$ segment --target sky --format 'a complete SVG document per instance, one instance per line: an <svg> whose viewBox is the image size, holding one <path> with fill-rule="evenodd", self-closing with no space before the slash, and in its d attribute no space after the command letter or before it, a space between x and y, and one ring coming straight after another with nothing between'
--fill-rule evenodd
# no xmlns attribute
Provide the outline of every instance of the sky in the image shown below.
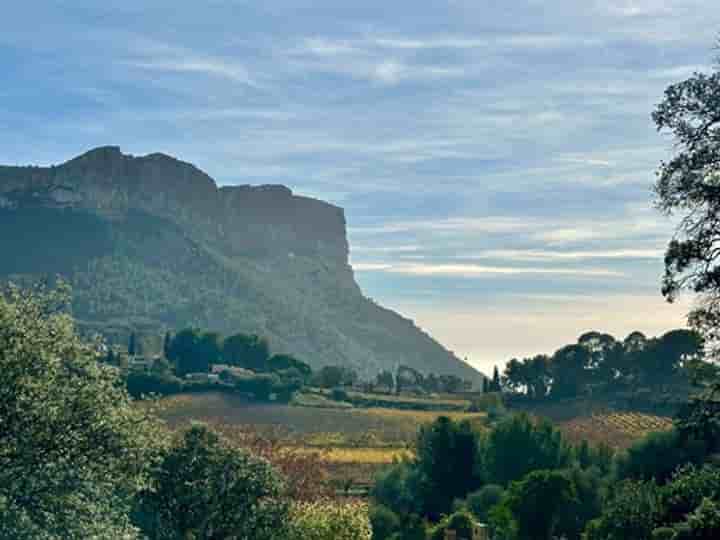
<svg viewBox="0 0 720 540"><path fill-rule="evenodd" d="M672 235L672 221L654 210L652 188L658 163L672 154L673 140L655 131L650 115L667 85L712 68L720 22L720 2L709 0L392 0L337 1L209 0L202 2L127 0L121 2L27 0L5 4L0 22L0 164L58 164L91 148L113 144L136 156L162 151L199 166L222 184L284 183L298 193L328 200L346 209L353 267L365 294L411 318L449 348L486 372L511 358L551 352L589 330L607 331L621 338L636 329L653 336L684 324L690 298L668 306L659 293L663 248Z"/></svg>

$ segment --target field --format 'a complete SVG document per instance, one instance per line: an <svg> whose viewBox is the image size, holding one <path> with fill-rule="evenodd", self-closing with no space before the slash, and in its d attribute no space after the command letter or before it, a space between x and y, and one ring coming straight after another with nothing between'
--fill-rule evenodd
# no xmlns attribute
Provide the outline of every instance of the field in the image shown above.
<svg viewBox="0 0 720 540"><path fill-rule="evenodd" d="M636 412L605 412L577 418L560 423L560 427L563 432L571 441L578 442L586 440L592 443L603 443L617 449L623 449L628 447L637 440L651 432L669 430L672 426L672 418Z"/></svg>
<svg viewBox="0 0 720 540"><path fill-rule="evenodd" d="M481 420L485 414L453 411L421 411L385 408L354 408L300 407L284 405L246 403L242 398L230 394L216 393L182 394L162 400L160 415L173 427L186 424L191 420L218 422L230 425L251 425L259 429L280 430L290 440L301 440L313 446L358 446L403 447L415 437L419 426L443 415L458 419Z"/></svg>
<svg viewBox="0 0 720 540"><path fill-rule="evenodd" d="M380 467L409 455L408 448L414 439L420 426L444 415L457 420L466 419L480 426L485 417L485 413L471 413L458 410L465 400L439 400L453 410L411 410L386 407L349 407L332 408L329 403L319 407L248 403L236 395L219 393L183 394L162 399L160 403L160 416L174 429L185 427L192 420L238 427L249 426L254 430L282 438L283 444L309 451L322 450L333 482L344 489L351 487L367 488ZM403 398L395 398L399 401L408 402Z"/></svg>

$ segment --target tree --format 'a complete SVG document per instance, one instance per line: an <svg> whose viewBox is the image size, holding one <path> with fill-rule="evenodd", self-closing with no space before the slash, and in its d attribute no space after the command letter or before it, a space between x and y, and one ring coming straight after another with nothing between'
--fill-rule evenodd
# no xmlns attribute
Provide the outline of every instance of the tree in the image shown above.
<svg viewBox="0 0 720 540"><path fill-rule="evenodd" d="M461 499L480 486L479 466L478 468L479 446L478 438L467 421L457 423L446 417L439 417L435 422L421 427L415 444L415 466L422 476L423 482L422 496L424 514L432 519L436 519L451 510L454 499Z"/></svg>
<svg viewBox="0 0 720 540"><path fill-rule="evenodd" d="M468 495L466 502L468 509L481 522L487 522L490 510L502 501L505 492L502 486L494 484L487 484L477 491Z"/></svg>
<svg viewBox="0 0 720 540"><path fill-rule="evenodd" d="M687 438L675 430L653 433L637 442L616 460L616 474L621 479L630 478L638 480L648 480L653 479L662 484L671 478L676 469L682 465L692 463L701 463L707 455L708 451L705 442L691 437Z"/></svg>
<svg viewBox="0 0 720 540"><path fill-rule="evenodd" d="M397 370L395 378L396 384L396 393L400 393L404 389L408 387L412 388L417 387L422 387L424 378L420 372L411 367L403 365L400 365Z"/></svg>
<svg viewBox="0 0 720 540"><path fill-rule="evenodd" d="M377 385L384 387L388 389L394 389L395 384L395 380L393 375L390 371L382 371L377 375L376 380Z"/></svg>
<svg viewBox="0 0 720 540"><path fill-rule="evenodd" d="M531 540L551 540L561 518L571 504L576 503L576 496L572 482L563 474L557 471L538 470L530 473L521 480L512 483L504 503L510 510L517 524L520 538Z"/></svg>
<svg viewBox="0 0 720 540"><path fill-rule="evenodd" d="M227 538L251 538L255 540L269 540L282 537L287 521L287 504L284 499L281 479L267 461L251 456L248 452L233 448L206 426L194 425L184 433L180 441L167 451L150 486L140 499L140 519L145 533L153 540L184 538L207 540Z"/></svg>
<svg viewBox="0 0 720 540"><path fill-rule="evenodd" d="M71 318L63 311L69 300L69 291L61 284L56 290L39 287L31 291L10 287L0 295L0 537L18 539L135 538L128 517L133 494L142 485L162 440L153 422L139 408L134 408L115 370L97 361L92 347L84 344L77 335Z"/></svg>
<svg viewBox="0 0 720 540"><path fill-rule="evenodd" d="M372 528L372 540L390 540L394 534L398 533L401 526L399 517L390 509L380 504L375 504L370 508L369 517Z"/></svg>
<svg viewBox="0 0 720 540"><path fill-rule="evenodd" d="M284 354L278 354L270 357L268 361L268 370L275 372L291 370L296 370L300 375L304 382L308 380L312 374L312 370L308 364L290 355Z"/></svg>
<svg viewBox="0 0 720 540"><path fill-rule="evenodd" d="M235 366L237 366L260 372L267 371L267 363L270 356L270 348L267 340L256 335L236 334L225 339L222 351L222 358L225 363Z"/></svg>
<svg viewBox="0 0 720 540"><path fill-rule="evenodd" d="M455 531L457 538L464 539L469 539L473 537L474 521L472 515L464 511L460 511L452 514L441 520L432 530L430 536L430 540L445 540L445 534L447 530Z"/></svg>
<svg viewBox="0 0 720 540"><path fill-rule="evenodd" d="M720 148L718 144L718 128L720 124L720 71L709 74L696 73L686 80L668 87L665 91L664 98L653 113L653 119L659 131L669 131L675 139L676 154L668 161L661 163L655 188L657 207L668 215L678 213L681 218L674 237L669 243L665 257L665 274L663 279L662 294L672 302L684 288L699 295L700 301L689 317L691 325L702 332L714 347L720 334L720 269L718 263L720 235L720 176L718 169L720 162Z"/></svg>
<svg viewBox="0 0 720 540"><path fill-rule="evenodd" d="M500 377L498 368L496 365L494 368L492 381L490 385L490 392L499 392L502 390Z"/></svg>
<svg viewBox="0 0 720 540"><path fill-rule="evenodd" d="M532 358L527 358L521 361L513 358L506 366L503 378L507 386L516 392L523 392L533 399L544 399L547 395L551 384L550 363L550 359L544 355L538 355Z"/></svg>
<svg viewBox="0 0 720 540"><path fill-rule="evenodd" d="M687 517L687 527L688 533L683 537L689 540L713 540L720 537L720 505L715 501L708 498L704 498L700 505Z"/></svg>
<svg viewBox="0 0 720 540"><path fill-rule="evenodd" d="M648 382L660 384L670 382L688 362L701 359L703 351L703 339L699 333L683 329L673 330L654 340L647 346L641 358L641 368Z"/></svg>
<svg viewBox="0 0 720 540"><path fill-rule="evenodd" d="M214 333L205 333L197 329L188 328L181 331L174 336L168 348L168 359L175 363L177 374L182 375L189 373L207 373L211 363L217 361L219 353L219 335Z"/></svg>
<svg viewBox="0 0 720 540"><path fill-rule="evenodd" d="M547 421L534 422L525 414L520 414L501 421L488 435L485 442L484 461L485 471L488 481L504 486L515 480L519 480L528 473L537 469L546 469L550 470L564 468L570 462L571 452L569 447L562 437L561 433Z"/></svg>
<svg viewBox="0 0 720 540"><path fill-rule="evenodd" d="M164 337L163 344L163 354L164 358L169 359L169 355L170 347L172 341L172 337L170 332L166 332Z"/></svg>
<svg viewBox="0 0 720 540"><path fill-rule="evenodd" d="M138 354L137 338L135 333L133 331L130 335L128 345L128 354L131 356Z"/></svg>
<svg viewBox="0 0 720 540"><path fill-rule="evenodd" d="M350 368L342 366L325 366L315 373L313 378L316 385L325 388L332 388L342 386L350 386L357 380L358 376L356 372Z"/></svg>
<svg viewBox="0 0 720 540"><path fill-rule="evenodd" d="M575 397L584 393L590 380L589 374L591 368L592 356L588 348L581 345L568 345L557 351L553 356L551 362L551 367L553 379L552 395L556 397Z"/></svg>
<svg viewBox="0 0 720 540"><path fill-rule="evenodd" d="M588 525L587 532L588 540L651 540L653 530L662 524L663 509L661 492L654 481L647 482L625 481L615 487L610 497L605 503L602 516Z"/></svg>
<svg viewBox="0 0 720 540"><path fill-rule="evenodd" d="M199 338L196 344L195 353L199 358L203 359L203 367L206 362L208 365L218 363L221 357L222 345L222 339L219 333L213 332L204 332L199 335ZM208 369L203 370L208 372Z"/></svg>

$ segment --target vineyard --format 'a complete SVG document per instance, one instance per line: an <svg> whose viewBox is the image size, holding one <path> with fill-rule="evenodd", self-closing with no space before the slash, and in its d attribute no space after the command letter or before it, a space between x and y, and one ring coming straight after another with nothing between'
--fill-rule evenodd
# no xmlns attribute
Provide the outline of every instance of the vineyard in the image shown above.
<svg viewBox="0 0 720 540"><path fill-rule="evenodd" d="M560 423L560 427L563 432L571 441L578 442L586 440L592 443L603 443L619 449L626 448L639 439L651 432L669 430L672 426L672 418L636 412L608 412L606 413L596 413L586 417L581 417Z"/></svg>

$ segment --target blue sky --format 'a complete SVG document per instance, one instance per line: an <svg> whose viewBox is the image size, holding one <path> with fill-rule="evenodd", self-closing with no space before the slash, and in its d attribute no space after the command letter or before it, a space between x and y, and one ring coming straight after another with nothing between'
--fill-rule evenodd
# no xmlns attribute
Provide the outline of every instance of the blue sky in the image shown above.
<svg viewBox="0 0 720 540"><path fill-rule="evenodd" d="M198 165L222 184L283 183L302 193L331 201L346 208L354 267L366 294L412 318L450 348L485 370L514 356L552 351L588 329L611 331L621 338L635 328L653 334L683 324L687 301L668 307L658 293L663 247L672 231L669 221L653 209L650 189L658 163L672 151L672 141L654 131L649 115L668 83L711 68L720 20L720 3L708 0L391 1L126 1L120 2L26 0L5 5L0 23L0 163L58 163L97 145L116 144L133 155L162 151Z"/></svg>

